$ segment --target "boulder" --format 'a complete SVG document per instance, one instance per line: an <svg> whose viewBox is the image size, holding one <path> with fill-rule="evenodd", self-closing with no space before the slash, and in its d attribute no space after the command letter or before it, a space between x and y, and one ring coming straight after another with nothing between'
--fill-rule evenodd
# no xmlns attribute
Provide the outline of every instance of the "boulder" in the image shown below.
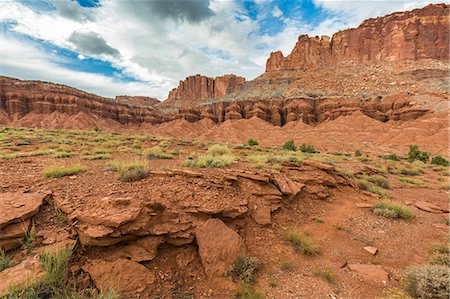
<svg viewBox="0 0 450 299"><path fill-rule="evenodd" d="M246 249L242 238L235 231L228 227L225 223L218 219L214 218L208 220L200 227L195 230L195 235L199 250L199 254L201 261L206 273L209 277L220 277L230 270L231 266L238 257L245 255Z"/></svg>
<svg viewBox="0 0 450 299"><path fill-rule="evenodd" d="M100 260L94 260L91 265L82 268L89 273L97 288L105 292L111 289L113 289L125 298L141 298L143 293L148 289L151 288L155 280L155 276L153 272L148 269L144 266L136 262L121 258L111 262Z"/></svg>
<svg viewBox="0 0 450 299"><path fill-rule="evenodd" d="M252 215L254 220L257 224L265 226L266 225L270 225L271 223L271 208L268 206L262 206L264 207L260 207L255 210Z"/></svg>
<svg viewBox="0 0 450 299"><path fill-rule="evenodd" d="M3 229L7 224L22 222L31 217L37 213L45 198L51 194L35 193L9 192L6 193L0 193L0 229Z"/></svg>
<svg viewBox="0 0 450 299"><path fill-rule="evenodd" d="M38 281L43 279L45 273L43 268L39 260L38 256L27 259L15 266L4 270L0 272L0 297L8 295L10 289L14 287L24 287L28 286L31 282Z"/></svg>

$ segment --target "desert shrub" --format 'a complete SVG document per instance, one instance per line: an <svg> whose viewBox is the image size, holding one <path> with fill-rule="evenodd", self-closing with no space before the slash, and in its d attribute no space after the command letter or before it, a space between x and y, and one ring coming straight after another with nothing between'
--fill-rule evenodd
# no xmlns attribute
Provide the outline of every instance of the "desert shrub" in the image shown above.
<svg viewBox="0 0 450 299"><path fill-rule="evenodd" d="M424 185L424 181L417 179L410 178L406 177L400 177L399 180L401 183L407 186L417 186L419 187Z"/></svg>
<svg viewBox="0 0 450 299"><path fill-rule="evenodd" d="M285 232L284 236L285 240L289 242L297 252L301 253L305 255L316 255L319 253L318 250L311 237L304 233L298 231L298 230L294 229L290 229Z"/></svg>
<svg viewBox="0 0 450 299"><path fill-rule="evenodd" d="M113 150L109 148L100 147L96 147L91 150L91 152L94 154L105 154L112 153L113 151Z"/></svg>
<svg viewBox="0 0 450 299"><path fill-rule="evenodd" d="M260 266L260 262L256 257L248 256L240 257L234 262L231 272L233 279L242 281L250 284L254 282L257 272Z"/></svg>
<svg viewBox="0 0 450 299"><path fill-rule="evenodd" d="M10 267L11 265L11 261L6 255L5 250L4 252L1 248L0 251L0 272Z"/></svg>
<svg viewBox="0 0 450 299"><path fill-rule="evenodd" d="M422 265L413 267L407 269L405 275L405 289L413 298L447 299L450 291L449 282L450 279L449 274L449 269L447 266L437 265Z"/></svg>
<svg viewBox="0 0 450 299"><path fill-rule="evenodd" d="M66 167L62 166L58 166L47 168L43 173L44 176L50 178L58 178L66 176L75 175L81 173L87 172L87 168L83 166L79 165L74 165Z"/></svg>
<svg viewBox="0 0 450 299"><path fill-rule="evenodd" d="M94 155L88 155L83 157L83 160L105 160L113 158L111 154L96 154Z"/></svg>
<svg viewBox="0 0 450 299"><path fill-rule="evenodd" d="M225 145L214 144L207 149L207 154L215 157L216 156L230 155L231 153L230 149Z"/></svg>
<svg viewBox="0 0 450 299"><path fill-rule="evenodd" d="M285 260L281 261L280 265L280 269L285 272L289 272L293 271L294 267L292 261L288 260Z"/></svg>
<svg viewBox="0 0 450 299"><path fill-rule="evenodd" d="M245 143L249 146L255 146L259 145L259 142L253 139L248 139L247 143Z"/></svg>
<svg viewBox="0 0 450 299"><path fill-rule="evenodd" d="M362 176L362 178L371 183L377 186L387 189L391 188L390 187L388 180L384 177L380 175L372 175L370 176ZM370 190L370 187L369 188Z"/></svg>
<svg viewBox="0 0 450 299"><path fill-rule="evenodd" d="M425 163L429 160L429 153L424 151L420 151L418 146L416 145L410 145L410 148L407 157L408 162L421 161Z"/></svg>
<svg viewBox="0 0 450 299"><path fill-rule="evenodd" d="M397 172L401 174L406 175L412 176L421 174L423 172L421 168L417 167L405 167L401 166L397 168Z"/></svg>
<svg viewBox="0 0 450 299"><path fill-rule="evenodd" d="M357 149L354 154L355 157L361 157L362 156L362 152L358 149Z"/></svg>
<svg viewBox="0 0 450 299"><path fill-rule="evenodd" d="M354 176L354 172L353 171L346 168L341 167L337 167L336 170L341 174L345 176L350 177L350 178Z"/></svg>
<svg viewBox="0 0 450 299"><path fill-rule="evenodd" d="M154 147L148 149L144 151L144 155L148 157L150 159L171 159L173 158L172 154L169 153L165 151L162 147L158 146L154 146Z"/></svg>
<svg viewBox="0 0 450 299"><path fill-rule="evenodd" d="M242 284L240 284L240 285L233 297L235 299L265 299L265 296L258 291L254 289L252 285L244 283Z"/></svg>
<svg viewBox="0 0 450 299"><path fill-rule="evenodd" d="M376 202L375 202L374 206L373 211L376 215L379 215L388 218L393 218L410 219L414 217L414 215L413 211L409 208L405 206L390 200L380 200Z"/></svg>
<svg viewBox="0 0 450 299"><path fill-rule="evenodd" d="M399 157L395 154L394 153L390 154L381 156L380 157L385 160L399 161L401 160L400 157Z"/></svg>
<svg viewBox="0 0 450 299"><path fill-rule="evenodd" d="M336 275L335 271L329 268L321 268L323 269L318 269L313 272L314 275L318 277L331 284L334 284Z"/></svg>
<svg viewBox="0 0 450 299"><path fill-rule="evenodd" d="M386 193L380 188L370 182L365 178L361 178L357 180L358 187L362 190L367 191L381 196L384 197L386 196Z"/></svg>
<svg viewBox="0 0 450 299"><path fill-rule="evenodd" d="M300 151L306 153L316 153L316 151L314 147L314 146L303 143L300 147Z"/></svg>
<svg viewBox="0 0 450 299"><path fill-rule="evenodd" d="M445 265L450 266L450 258L449 253L450 255L450 249L448 245L449 244L437 243L433 243L431 246L430 251L430 255L428 261L430 264L441 265Z"/></svg>
<svg viewBox="0 0 450 299"><path fill-rule="evenodd" d="M107 169L113 170L118 172L118 179L123 182L132 182L137 181L143 179L147 177L149 172L146 164L142 162L137 161L129 162L123 162L113 161L107 164Z"/></svg>
<svg viewBox="0 0 450 299"><path fill-rule="evenodd" d="M271 288L275 288L278 284L278 280L277 279L274 275L270 275L268 279L268 284Z"/></svg>
<svg viewBox="0 0 450 299"><path fill-rule="evenodd" d="M297 150L295 149L297 149L293 140L290 140L286 142L282 147L284 150L295 151Z"/></svg>
<svg viewBox="0 0 450 299"><path fill-rule="evenodd" d="M35 248L36 242L36 230L34 225L32 225L30 229L26 231L25 232L25 237L23 241L22 242L22 247L28 251L29 252L30 252Z"/></svg>
<svg viewBox="0 0 450 299"><path fill-rule="evenodd" d="M63 151L59 152L58 152L52 155L52 157L57 158L64 158L71 157L75 155L75 153Z"/></svg>
<svg viewBox="0 0 450 299"><path fill-rule="evenodd" d="M431 163L432 164L443 166L449 166L449 161L444 158L441 156L436 156L432 158Z"/></svg>

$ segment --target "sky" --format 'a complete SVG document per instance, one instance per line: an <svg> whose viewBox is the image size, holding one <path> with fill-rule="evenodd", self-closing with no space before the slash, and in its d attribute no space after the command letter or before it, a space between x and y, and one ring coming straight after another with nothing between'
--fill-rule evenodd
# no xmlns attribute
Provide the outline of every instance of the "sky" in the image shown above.
<svg viewBox="0 0 450 299"><path fill-rule="evenodd" d="M107 97L119 95L136 95L151 96L164 100L171 89L177 86L179 81L190 75L200 74L213 77L226 74L237 74L250 80L264 72L265 64L270 52L279 50L288 56L300 34L319 35L331 35L336 31L358 26L365 19L399 11L422 7L430 3L448 3L448 1L418 0L413 1L393 0L378 1L370 0L343 1L339 0L112 0L1 0L0 5L0 75L22 79L47 81L66 85Z"/></svg>

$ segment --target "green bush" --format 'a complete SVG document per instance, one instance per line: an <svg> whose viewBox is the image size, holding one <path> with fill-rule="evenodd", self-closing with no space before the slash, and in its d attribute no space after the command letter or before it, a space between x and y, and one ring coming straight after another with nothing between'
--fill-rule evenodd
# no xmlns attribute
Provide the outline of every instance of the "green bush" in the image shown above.
<svg viewBox="0 0 450 299"><path fill-rule="evenodd" d="M293 247L296 251L301 253L305 255L316 255L319 253L318 250L311 237L303 233L302 233L295 229L290 229L285 232L284 237Z"/></svg>
<svg viewBox="0 0 450 299"><path fill-rule="evenodd" d="M361 157L362 155L361 151L360 151L358 148L355 152L354 156L357 157Z"/></svg>
<svg viewBox="0 0 450 299"><path fill-rule="evenodd" d="M208 154L215 157L216 156L220 156L232 154L229 148L225 145L214 144L207 149L207 154Z"/></svg>
<svg viewBox="0 0 450 299"><path fill-rule="evenodd" d="M245 143L249 146L255 146L259 145L259 142L253 139L248 139L247 143Z"/></svg>
<svg viewBox="0 0 450 299"><path fill-rule="evenodd" d="M413 298L448 299L450 290L449 283L450 279L449 274L449 269L447 266L437 265L422 265L409 268L405 274L405 289Z"/></svg>
<svg viewBox="0 0 450 299"><path fill-rule="evenodd" d="M407 160L410 162L413 162L417 160L426 163L429 159L430 154L429 153L424 151L420 151L418 146L416 145L410 145L410 149L407 156Z"/></svg>
<svg viewBox="0 0 450 299"><path fill-rule="evenodd" d="M381 156L382 159L387 160L398 161L402 160L397 155L393 153L391 154Z"/></svg>
<svg viewBox="0 0 450 299"><path fill-rule="evenodd" d="M166 152L162 147L158 146L154 146L154 147L148 149L144 151L144 155L148 157L150 159L171 159L173 158L172 154Z"/></svg>
<svg viewBox="0 0 450 299"><path fill-rule="evenodd" d="M87 168L79 165L75 165L66 167L62 166L57 166L45 169L43 173L44 176L50 178L58 178L66 176L74 175L88 171L87 170Z"/></svg>
<svg viewBox="0 0 450 299"><path fill-rule="evenodd" d="M260 266L260 262L256 257L248 256L240 257L234 262L231 272L233 279L242 281L250 284L254 282L256 274Z"/></svg>
<svg viewBox="0 0 450 299"><path fill-rule="evenodd" d="M449 161L444 158L441 156L436 156L432 158L431 164L433 164L443 166L449 166Z"/></svg>
<svg viewBox="0 0 450 299"><path fill-rule="evenodd" d="M0 272L10 267L11 265L11 260L7 257L5 252L1 249L0 250Z"/></svg>
<svg viewBox="0 0 450 299"><path fill-rule="evenodd" d="M414 214L412 210L405 206L390 200L380 200L376 202L375 202L374 206L373 211L376 215L379 215L388 218L393 218L410 219L414 217Z"/></svg>
<svg viewBox="0 0 450 299"><path fill-rule="evenodd" d="M316 152L315 148L311 145L305 144L303 143L300 147L300 151L306 153L316 153Z"/></svg>
<svg viewBox="0 0 450 299"><path fill-rule="evenodd" d="M296 151L296 149L297 149L293 140L290 140L286 142L282 147L283 149L291 151Z"/></svg>

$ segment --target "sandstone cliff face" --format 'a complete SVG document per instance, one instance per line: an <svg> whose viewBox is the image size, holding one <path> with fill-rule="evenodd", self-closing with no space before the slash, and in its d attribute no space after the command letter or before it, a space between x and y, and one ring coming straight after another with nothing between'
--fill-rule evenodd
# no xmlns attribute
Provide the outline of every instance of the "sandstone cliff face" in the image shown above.
<svg viewBox="0 0 450 299"><path fill-rule="evenodd" d="M279 52L271 53L266 65L266 72L278 70L287 70L298 69L310 66L324 66L344 62L367 62L386 61L415 60L427 58L438 59L449 59L449 5L439 4L426 6L422 9L416 9L411 11L394 13L386 16L364 21L359 27L335 33L330 41L328 37L309 37L305 35L300 36L298 41L291 54L285 57Z"/></svg>
<svg viewBox="0 0 450 299"><path fill-rule="evenodd" d="M226 75L213 78L200 75L188 76L185 80L180 81L179 86L171 91L168 96L168 100L199 100L216 99L225 95L229 89L232 89L238 85L245 82L245 78L234 75Z"/></svg>
<svg viewBox="0 0 450 299"><path fill-rule="evenodd" d="M158 99L150 97L142 96L128 96L125 95L121 96L116 96L116 101L121 104L124 104L132 106L154 106L160 103Z"/></svg>
<svg viewBox="0 0 450 299"><path fill-rule="evenodd" d="M150 107L133 107L120 103L116 102L112 99L103 98L99 96L81 91L70 87L37 81L25 81L4 77L0 77L0 112L7 115L12 119L19 119L32 112L36 114L48 115L54 112L58 112L70 115L75 115L81 112L87 112L97 117L101 118L114 120L121 124L157 123L172 119L170 115L166 116L161 115L158 111Z"/></svg>

